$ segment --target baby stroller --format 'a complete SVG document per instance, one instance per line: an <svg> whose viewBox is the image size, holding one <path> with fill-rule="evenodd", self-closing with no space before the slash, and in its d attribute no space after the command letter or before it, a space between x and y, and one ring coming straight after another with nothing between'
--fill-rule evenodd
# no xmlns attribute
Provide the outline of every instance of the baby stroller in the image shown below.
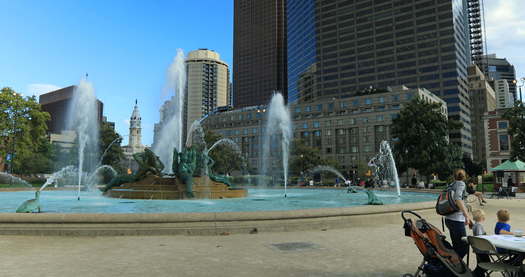
<svg viewBox="0 0 525 277"><path fill-rule="evenodd" d="M414 275L405 273L404 277L441 276L451 276L472 277L471 272L445 239L445 235L443 235L439 229L429 223L418 214L412 211L401 211L401 216L404 222L403 227L405 231L405 236L411 237L414 241L417 247L423 256L423 260ZM414 222L412 218L407 218L408 213L418 218Z"/></svg>

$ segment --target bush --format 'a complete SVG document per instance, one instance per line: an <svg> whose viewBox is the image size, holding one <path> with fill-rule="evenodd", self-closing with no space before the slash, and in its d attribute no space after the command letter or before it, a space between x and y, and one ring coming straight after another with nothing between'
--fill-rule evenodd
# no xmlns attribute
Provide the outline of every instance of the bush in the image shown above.
<svg viewBox="0 0 525 277"><path fill-rule="evenodd" d="M491 174L492 175L484 175L482 178L483 183L491 183L495 182L495 176Z"/></svg>
<svg viewBox="0 0 525 277"><path fill-rule="evenodd" d="M485 183L477 185L476 190L482 192L480 191L489 192L494 192L494 184L492 183Z"/></svg>

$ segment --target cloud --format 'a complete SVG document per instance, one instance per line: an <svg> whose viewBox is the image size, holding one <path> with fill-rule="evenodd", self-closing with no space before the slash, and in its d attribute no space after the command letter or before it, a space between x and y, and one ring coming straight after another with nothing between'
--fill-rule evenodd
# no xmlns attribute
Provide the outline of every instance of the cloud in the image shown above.
<svg viewBox="0 0 525 277"><path fill-rule="evenodd" d="M25 94L29 96L38 96L45 93L60 89L61 87L55 85L49 84L29 84L27 87L26 92Z"/></svg>
<svg viewBox="0 0 525 277"><path fill-rule="evenodd" d="M517 71L517 77L525 76L525 54L523 50L525 43L525 0L485 0L485 21L488 53L496 53L498 57L507 58L510 63L514 64Z"/></svg>
<svg viewBox="0 0 525 277"><path fill-rule="evenodd" d="M486 5L485 9L486 29L487 36L489 39L490 44L500 48L510 42L521 42L525 41L525 1L521 0L492 0L490 1L485 1Z"/></svg>

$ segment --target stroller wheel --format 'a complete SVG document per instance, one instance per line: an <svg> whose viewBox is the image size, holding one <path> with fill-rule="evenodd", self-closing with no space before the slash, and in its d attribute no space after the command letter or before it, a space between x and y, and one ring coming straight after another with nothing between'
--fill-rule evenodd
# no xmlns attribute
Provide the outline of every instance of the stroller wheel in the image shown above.
<svg viewBox="0 0 525 277"><path fill-rule="evenodd" d="M410 274L405 274L401 277L414 277L414 275Z"/></svg>

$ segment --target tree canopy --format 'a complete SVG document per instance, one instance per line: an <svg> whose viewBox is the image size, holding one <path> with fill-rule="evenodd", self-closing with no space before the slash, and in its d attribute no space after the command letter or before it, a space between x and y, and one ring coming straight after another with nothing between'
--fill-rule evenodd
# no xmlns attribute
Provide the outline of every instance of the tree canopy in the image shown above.
<svg viewBox="0 0 525 277"><path fill-rule="evenodd" d="M289 165L290 169L290 173L296 176L300 176L304 174L309 170L319 165L324 165L331 166L337 169L339 167L336 161L322 157L319 149L306 145L303 141L299 139L295 139L292 143L291 152L291 159Z"/></svg>
<svg viewBox="0 0 525 277"><path fill-rule="evenodd" d="M509 120L509 125L508 134L512 137L511 142L511 159L514 160L519 159L523 161L525 160L525 105L521 102L517 101L514 106L514 107L508 110L504 113L503 118Z"/></svg>
<svg viewBox="0 0 525 277"><path fill-rule="evenodd" d="M48 173L53 170L52 161L54 154L53 148L46 135L47 129L46 121L50 120L50 115L42 110L35 96L29 97L24 97L10 88L3 88L0 92L0 156L6 162L8 155L11 159L10 166L13 173Z"/></svg>
<svg viewBox="0 0 525 277"><path fill-rule="evenodd" d="M124 156L123 151L121 145L122 141L122 137L117 133L115 131L107 122L103 122L100 127L100 157L103 165L110 165L114 169L119 172L123 172L121 161Z"/></svg>
<svg viewBox="0 0 525 277"><path fill-rule="evenodd" d="M441 111L442 106L438 103L429 103L419 98L415 98L401 109L399 116L393 120L392 129L392 135L394 142L394 152L398 169L403 172L412 167L425 176L429 176L436 172L441 178L445 178L451 175L454 169L463 167L461 150L459 146L449 143L449 131L461 128L462 124L456 121L449 120Z"/></svg>

